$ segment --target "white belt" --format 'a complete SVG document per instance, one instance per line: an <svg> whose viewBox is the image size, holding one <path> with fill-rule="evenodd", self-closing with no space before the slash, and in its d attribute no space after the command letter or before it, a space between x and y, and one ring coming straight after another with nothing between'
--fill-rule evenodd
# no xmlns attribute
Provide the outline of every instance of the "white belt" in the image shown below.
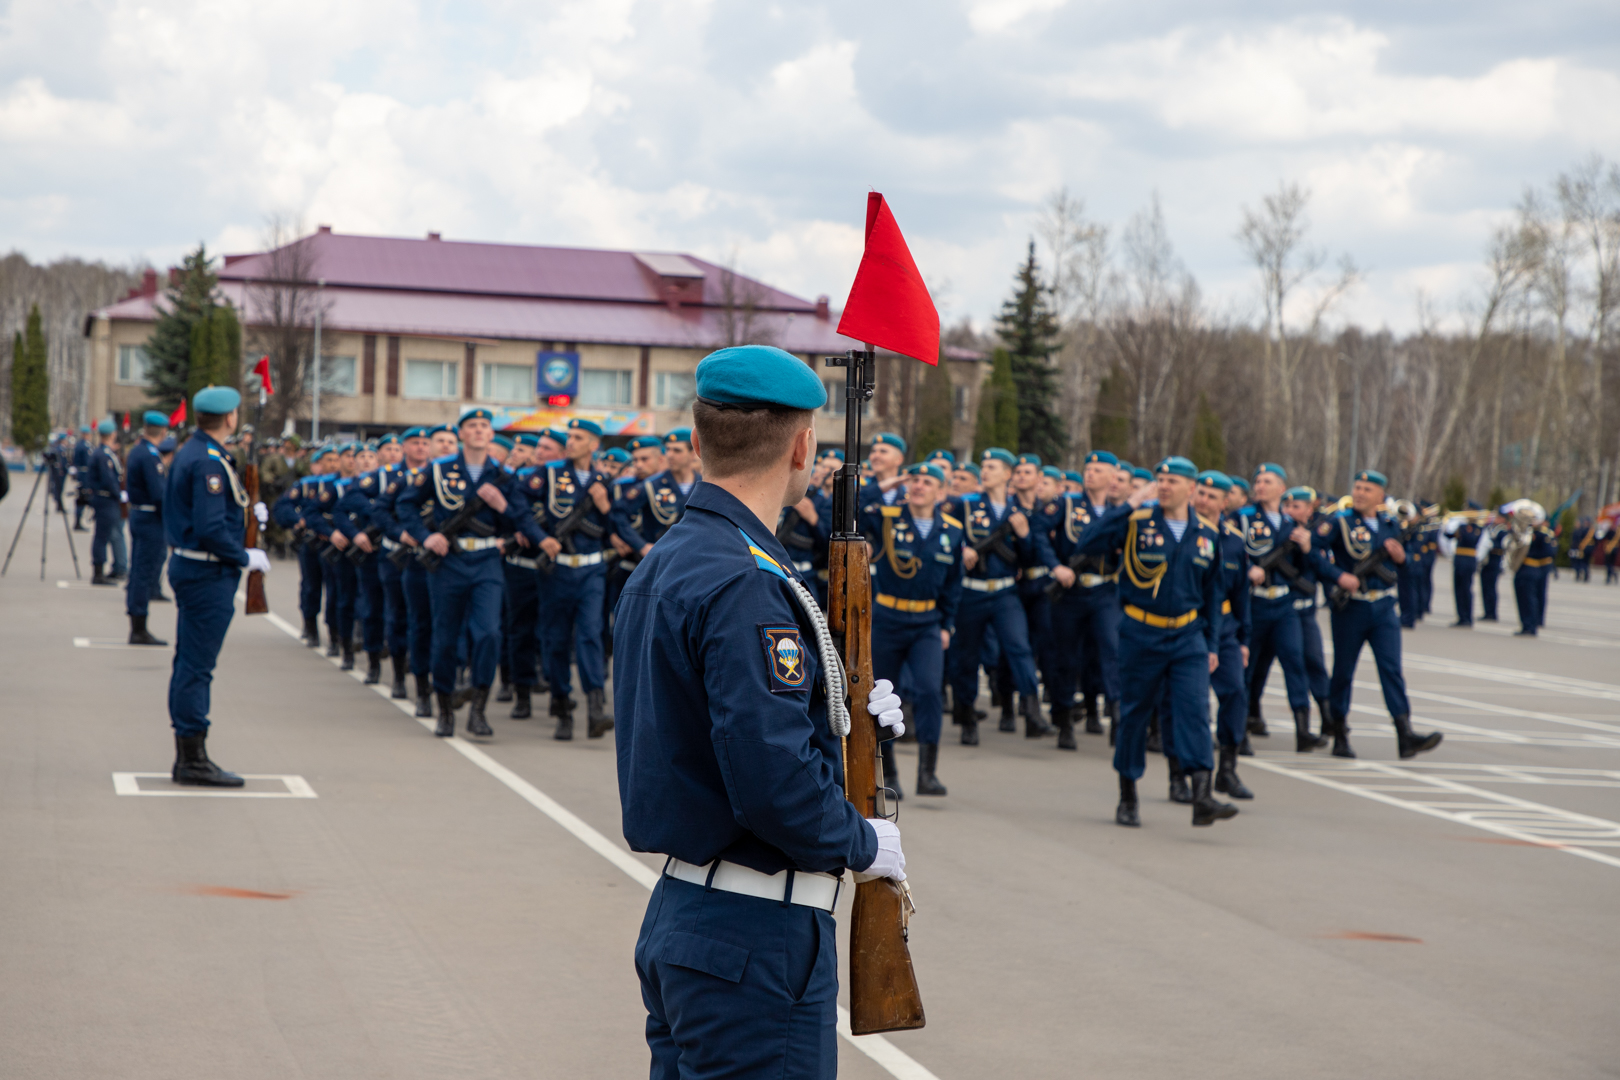
<svg viewBox="0 0 1620 1080"><path fill-rule="evenodd" d="M402 546L399 542L383 537L381 540L381 544L384 550L389 551L396 550Z"/></svg>
<svg viewBox="0 0 1620 1080"><path fill-rule="evenodd" d="M791 563L795 569L801 573L809 574L815 570L813 561L796 562Z"/></svg>
<svg viewBox="0 0 1620 1080"><path fill-rule="evenodd" d="M496 547L500 542L498 538L456 537L456 543L463 551L474 552Z"/></svg>
<svg viewBox="0 0 1620 1080"><path fill-rule="evenodd" d="M1293 606L1298 611L1314 609L1315 603L1314 595L1312 598L1295 600Z"/></svg>
<svg viewBox="0 0 1620 1080"><path fill-rule="evenodd" d="M756 897L781 903L786 893L790 873L792 884L790 903L831 912L835 908L843 878L823 873L796 871L783 871L770 875L734 863L717 861L701 867L670 857L664 869L664 876L726 892Z"/></svg>
<svg viewBox="0 0 1620 1080"><path fill-rule="evenodd" d="M1091 574L1087 573L1078 575L1077 582L1080 586L1088 588L1093 588L1114 580L1114 578L1105 575Z"/></svg>
<svg viewBox="0 0 1620 1080"><path fill-rule="evenodd" d="M603 562L603 553L597 552L588 554L560 554L554 557L554 562L559 565L574 568L596 565Z"/></svg>
<svg viewBox="0 0 1620 1080"><path fill-rule="evenodd" d="M132 507L136 510L150 512L157 512L160 507L156 504L137 504Z"/></svg>
<svg viewBox="0 0 1620 1080"><path fill-rule="evenodd" d="M1025 580L1035 580L1047 576L1051 571L1042 565L1041 567L1031 567L1023 570L1023 576Z"/></svg>
<svg viewBox="0 0 1620 1080"><path fill-rule="evenodd" d="M989 593L998 592L1015 584L1016 579L1011 577L994 579L982 579L964 578L962 582L964 587L974 591Z"/></svg>
<svg viewBox="0 0 1620 1080"><path fill-rule="evenodd" d="M533 558L527 558L519 556L509 556L504 560L509 564L522 568L532 570L537 570L539 565L537 560Z"/></svg>
<svg viewBox="0 0 1620 1080"><path fill-rule="evenodd" d="M1352 595L1351 599L1360 601L1373 602L1387 597L1396 595L1398 590L1393 589L1378 590L1358 592Z"/></svg>
<svg viewBox="0 0 1620 1080"><path fill-rule="evenodd" d="M1276 599L1285 596L1291 591L1289 586L1285 585L1267 587L1257 586L1251 587L1251 595L1266 599Z"/></svg>
<svg viewBox="0 0 1620 1080"><path fill-rule="evenodd" d="M207 562L224 562L217 555L207 552L176 547L172 549L174 554L190 559Z"/></svg>

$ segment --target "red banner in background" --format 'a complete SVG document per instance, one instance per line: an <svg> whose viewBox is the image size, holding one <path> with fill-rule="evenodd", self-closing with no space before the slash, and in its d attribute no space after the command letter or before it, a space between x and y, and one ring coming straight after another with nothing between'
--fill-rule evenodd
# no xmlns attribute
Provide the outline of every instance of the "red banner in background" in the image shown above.
<svg viewBox="0 0 1620 1080"><path fill-rule="evenodd" d="M881 193L869 192L863 257L838 327L839 334L938 366L939 353L939 316L900 230Z"/></svg>
<svg viewBox="0 0 1620 1080"><path fill-rule="evenodd" d="M178 407L169 417L169 427L174 428L185 422L187 415L187 403L183 398Z"/></svg>

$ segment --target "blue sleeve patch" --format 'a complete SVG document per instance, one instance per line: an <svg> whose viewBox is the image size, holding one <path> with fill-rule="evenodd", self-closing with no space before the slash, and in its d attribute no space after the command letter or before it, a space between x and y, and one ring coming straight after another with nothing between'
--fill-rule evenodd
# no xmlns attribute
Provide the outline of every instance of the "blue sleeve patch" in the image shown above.
<svg viewBox="0 0 1620 1080"><path fill-rule="evenodd" d="M766 658L769 688L772 693L789 693L804 689L807 682L808 664L798 625L774 625L764 624L759 627Z"/></svg>
<svg viewBox="0 0 1620 1080"><path fill-rule="evenodd" d="M738 531L743 538L750 552L755 558L757 567L788 581L794 580L774 559L757 546L740 527Z"/></svg>

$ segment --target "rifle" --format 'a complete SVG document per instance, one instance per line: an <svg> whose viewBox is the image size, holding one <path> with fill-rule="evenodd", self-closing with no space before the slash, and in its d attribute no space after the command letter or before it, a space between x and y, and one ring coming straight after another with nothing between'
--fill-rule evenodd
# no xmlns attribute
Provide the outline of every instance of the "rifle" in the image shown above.
<svg viewBox="0 0 1620 1080"><path fill-rule="evenodd" d="M244 541L244 547L257 549L260 545L259 534L259 523L252 507L259 502L259 472L257 464L254 460L244 466L242 479L243 487L248 497L249 503ZM244 614L264 614L269 612L263 571L250 571L247 576Z"/></svg>
<svg viewBox="0 0 1620 1080"><path fill-rule="evenodd" d="M350 546L344 553L350 561L357 565L363 565L376 551L383 533L382 527L374 525L365 529L361 534L367 537L374 550L367 552L351 542Z"/></svg>
<svg viewBox="0 0 1620 1080"><path fill-rule="evenodd" d="M787 548L799 550L814 550L814 540L797 531L803 520L797 509L791 507L786 509L775 532L777 540Z"/></svg>
<svg viewBox="0 0 1620 1080"><path fill-rule="evenodd" d="M973 548L981 560L987 554L992 552L1004 561L1016 567L1019 558L1005 543L1005 539L1012 529L1011 520L1013 512L1022 512L1018 507L1009 507L1006 515L1001 522L983 541L968 545Z"/></svg>
<svg viewBox="0 0 1620 1080"><path fill-rule="evenodd" d="M469 493L464 499L462 507L432 531L442 534L450 543L449 552L453 554L458 550L457 539L461 532L471 532L476 536L486 538L494 535L494 528L476 517L487 506L477 494ZM417 557L420 565L429 572L436 572L444 558L422 546Z"/></svg>
<svg viewBox="0 0 1620 1080"><path fill-rule="evenodd" d="M866 541L856 524L856 501L859 482L860 416L864 402L872 397L875 352L869 347L826 359L826 365L847 367L845 463L834 480L832 534L829 550L829 625L848 676L851 731L845 740L844 785L846 796L866 817L886 817L877 726L865 705L874 680L871 658L871 582ZM851 919L850 992L851 1030L856 1034L922 1028L926 1022L908 946L908 920L913 908L908 887L887 877L857 883Z"/></svg>
<svg viewBox="0 0 1620 1080"><path fill-rule="evenodd" d="M1076 574L1076 578L1085 573L1095 573L1101 576L1106 576L1105 556L1075 554L1063 563ZM1048 600L1056 600L1065 588L1053 577L1045 587L1045 593Z"/></svg>
<svg viewBox="0 0 1620 1080"><path fill-rule="evenodd" d="M564 552L571 555L576 553L571 534L578 531L593 539L599 539L605 534L601 526L585 521L586 516L595 506L594 500L588 490L581 492L570 511L549 535L558 540ZM537 569L549 576L556 569L553 558L542 550L536 556ZM543 512L543 508L536 508L536 516Z"/></svg>
<svg viewBox="0 0 1620 1080"><path fill-rule="evenodd" d="M1262 570L1272 574L1279 574L1287 581L1288 585L1302 591L1309 588L1314 595L1314 588L1304 581L1298 569L1293 565L1291 557L1296 549L1294 542L1291 538L1286 538L1273 544L1269 551L1254 563Z"/></svg>

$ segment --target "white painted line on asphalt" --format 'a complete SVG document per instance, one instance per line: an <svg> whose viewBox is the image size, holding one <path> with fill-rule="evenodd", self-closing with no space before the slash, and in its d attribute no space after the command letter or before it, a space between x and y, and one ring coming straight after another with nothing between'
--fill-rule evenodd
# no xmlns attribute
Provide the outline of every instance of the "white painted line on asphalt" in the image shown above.
<svg viewBox="0 0 1620 1080"><path fill-rule="evenodd" d="M99 586L93 585L88 582L72 582L60 579L55 583L59 589L83 589L87 590L96 589L108 589L113 587L105 586Z"/></svg>
<svg viewBox="0 0 1620 1080"><path fill-rule="evenodd" d="M444 741L469 761L496 779L645 888L651 889L658 883L658 873L530 783L493 759L477 745L466 741L458 735ZM853 1035L847 1009L838 1005L837 1031L855 1048L898 1080L940 1080L936 1075L881 1035ZM389 687L381 683L371 686L372 690L431 732L435 721L416 717L412 701L391 699ZM301 641L302 631L272 612L267 615L268 621L293 639ZM363 685L363 672L350 671L350 676ZM334 666L341 664L339 658L324 657Z"/></svg>
<svg viewBox="0 0 1620 1080"><path fill-rule="evenodd" d="M1411 718L1415 725L1442 729L1457 742L1469 743L1482 742L1554 748L1600 749L1620 749L1620 732L1613 736L1590 734L1527 732L1488 728L1413 714ZM1356 737L1394 738L1393 728L1387 724L1390 715L1378 704L1360 704L1352 701L1351 713L1377 718L1381 722L1352 728ZM1286 689L1269 684L1265 692L1268 697L1286 700ZM1376 693L1380 690L1378 685L1356 681L1355 687ZM1281 728L1283 735L1290 734L1287 728ZM1409 687L1408 696L1415 696Z"/></svg>
<svg viewBox="0 0 1620 1080"><path fill-rule="evenodd" d="M261 798L279 798L316 799L318 795L302 776L294 775L272 774L240 774L245 781L280 781L286 790L280 791L250 791L239 789L176 787L172 789L143 789L138 782L142 779L170 781L170 774L163 772L113 772L115 794L122 796Z"/></svg>
<svg viewBox="0 0 1620 1080"><path fill-rule="evenodd" d="M1506 668L1500 666L1480 664L1418 653L1405 652L1403 658L1404 664L1419 670L1469 677L1527 688L1611 701L1620 702L1620 685Z"/></svg>
<svg viewBox="0 0 1620 1080"><path fill-rule="evenodd" d="M167 650L163 647L144 645L131 645L127 641L118 639L99 639L83 637L74 637L73 642L76 648L97 649L103 649L156 652L160 654Z"/></svg>

